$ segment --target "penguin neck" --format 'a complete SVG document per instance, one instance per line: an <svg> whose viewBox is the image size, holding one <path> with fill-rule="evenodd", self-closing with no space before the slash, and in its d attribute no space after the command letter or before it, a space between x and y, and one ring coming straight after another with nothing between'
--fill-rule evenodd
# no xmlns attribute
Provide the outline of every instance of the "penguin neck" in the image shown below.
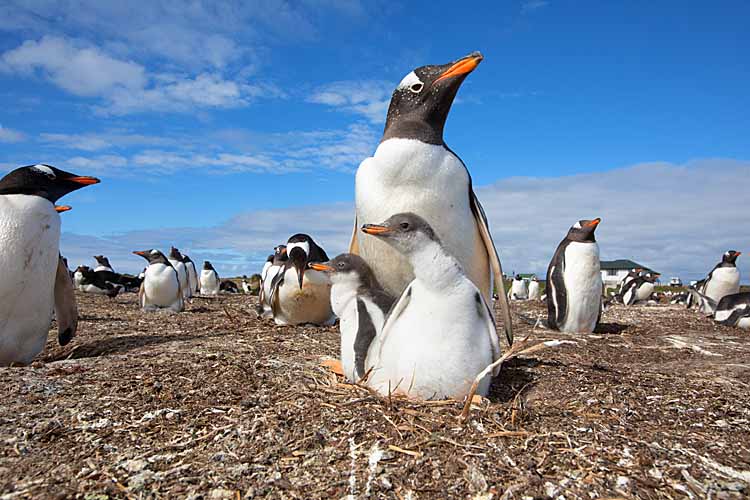
<svg viewBox="0 0 750 500"><path fill-rule="evenodd" d="M420 120L411 120L400 117L387 122L381 141L381 144L389 139L397 138L417 140L426 144L439 145L444 145L443 135L444 121L442 124L429 122Z"/></svg>
<svg viewBox="0 0 750 500"><path fill-rule="evenodd" d="M438 242L433 241L429 241L418 248L409 255L409 260L411 264L416 278L425 284L428 288L441 289L452 286L457 278L463 275L463 270L457 260L452 256L448 254Z"/></svg>

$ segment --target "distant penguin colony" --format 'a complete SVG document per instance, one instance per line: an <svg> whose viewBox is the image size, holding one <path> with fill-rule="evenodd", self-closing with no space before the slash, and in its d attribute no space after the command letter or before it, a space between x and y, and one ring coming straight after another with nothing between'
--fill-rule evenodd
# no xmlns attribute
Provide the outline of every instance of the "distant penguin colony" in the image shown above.
<svg viewBox="0 0 750 500"><path fill-rule="evenodd" d="M729 249L705 278L681 293L657 291L658 274L645 268L631 269L620 282L604 280L617 288L616 293L604 290L596 231L602 219L576 221L551 256L544 284L534 275L515 275L506 291L500 258L466 164L445 143L444 130L450 109L465 79L484 59L478 51L447 64L422 66L406 74L392 92L382 136L373 154L358 165L355 182L354 224L348 251L332 259L313 237L303 231L292 235L266 258L260 273L235 279L222 278L208 259L198 271L190 256L173 246L166 253L157 248L132 251L148 263L138 276L118 273L106 255L97 255L71 272L60 250L60 215L72 207L54 204L64 195L100 180L73 174L42 163L14 169L0 180L0 294L7 298L0 302L0 366L30 363L44 348L54 312L59 345L67 345L78 333L78 307L75 294L105 295L88 300L127 303L127 293L137 293L138 305L143 311L177 313L226 299L229 293L245 293L231 300L255 304L258 318L277 325L333 326L339 319L340 347L339 354L343 376L351 383L364 385L372 392L388 397L397 395L420 399L461 399L474 393L487 395L496 364L503 362L501 343L513 345L510 302L514 309L539 308L539 303L522 304L514 301L545 301L547 315L542 325L569 334L591 334L611 303L633 308L665 301L690 307L695 305L719 327L750 329L750 292L740 292L740 274L735 262L742 253ZM109 255L119 269L128 265L114 249ZM502 333L496 326L493 298L498 301Z"/></svg>

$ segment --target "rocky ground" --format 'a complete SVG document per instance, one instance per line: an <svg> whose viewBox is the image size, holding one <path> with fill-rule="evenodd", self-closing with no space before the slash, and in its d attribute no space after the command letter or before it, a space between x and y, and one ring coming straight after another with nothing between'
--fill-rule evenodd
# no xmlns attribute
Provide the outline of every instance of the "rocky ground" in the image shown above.
<svg viewBox="0 0 750 500"><path fill-rule="evenodd" d="M0 368L0 498L294 498L596 498L748 498L750 494L750 333L716 325L678 306L610 308L599 333L579 336L550 333L516 321L516 339L562 339L576 342L510 360L494 382L489 400L476 404L465 423L460 418L462 402L417 403L377 397L364 388L345 384L320 363L337 356L338 334L336 328L280 327L254 318L254 297L240 295L194 300L183 314L142 314L137 308L134 294L112 300L97 296L78 296L82 316L77 339L62 349L51 334L47 352L28 368ZM542 312L541 304L514 303L514 310L534 317Z"/></svg>

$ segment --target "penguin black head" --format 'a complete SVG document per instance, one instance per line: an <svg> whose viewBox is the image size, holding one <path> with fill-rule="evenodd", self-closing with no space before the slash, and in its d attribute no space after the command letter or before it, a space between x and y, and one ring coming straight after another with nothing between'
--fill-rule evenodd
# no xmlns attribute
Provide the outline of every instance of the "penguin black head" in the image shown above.
<svg viewBox="0 0 750 500"><path fill-rule="evenodd" d="M728 264L735 265L737 257L741 256L741 252L740 252L733 250L729 250L723 254L722 261L722 263Z"/></svg>
<svg viewBox="0 0 750 500"><path fill-rule="evenodd" d="M183 260L183 256L180 252L176 247L171 247L169 257L172 259L182 262Z"/></svg>
<svg viewBox="0 0 750 500"><path fill-rule="evenodd" d="M519 275L516 275L514 279L517 281L522 281L523 278Z"/></svg>
<svg viewBox="0 0 750 500"><path fill-rule="evenodd" d="M308 235L301 232L290 237L284 249L288 259L297 271L300 289L302 288L304 275L309 262L325 262L329 260L328 256L322 248L316 244L314 240Z"/></svg>
<svg viewBox="0 0 750 500"><path fill-rule="evenodd" d="M386 242L397 248L400 252L407 254L412 252L423 245L428 242L435 242L439 244L440 241L429 224L422 217L410 212L394 214L384 222L380 224L366 224L362 227L362 231L368 234L381 238Z"/></svg>
<svg viewBox="0 0 750 500"><path fill-rule="evenodd" d="M214 269L210 261L205 260L203 264L203 270L214 270Z"/></svg>
<svg viewBox="0 0 750 500"><path fill-rule="evenodd" d="M325 272L329 274L333 283L351 282L355 288L364 288L368 289L380 287L371 268L364 259L357 255L348 253L342 253L332 260L325 263L310 263L309 268L319 271Z"/></svg>
<svg viewBox="0 0 750 500"><path fill-rule="evenodd" d="M274 248L274 253L271 257L273 261L275 259L278 261L284 261L288 259L287 249L286 245L279 245Z"/></svg>
<svg viewBox="0 0 750 500"><path fill-rule="evenodd" d="M474 70L483 59L482 53L474 52L454 62L441 65L431 65L419 67L405 76L393 92L387 116L385 128L381 142L391 138L401 138L416 139L429 144L443 144L443 132L446 120L457 92L467 75Z"/></svg>
<svg viewBox="0 0 750 500"><path fill-rule="evenodd" d="M601 221L600 217L592 220L581 220L575 223L569 230L566 238L569 240L579 242L596 242L594 232Z"/></svg>
<svg viewBox="0 0 750 500"><path fill-rule="evenodd" d="M133 254L139 255L144 258L151 264L161 263L167 265L171 265L165 255L160 251L156 249L148 249L150 250L138 251L133 251Z"/></svg>
<svg viewBox="0 0 750 500"><path fill-rule="evenodd" d="M188 255L184 254L185 255L182 255L181 261L186 264L189 263L193 262L192 261Z"/></svg>
<svg viewBox="0 0 750 500"><path fill-rule="evenodd" d="M653 283L660 277L660 274L651 272L648 272L644 273L643 278L646 282Z"/></svg>
<svg viewBox="0 0 750 500"><path fill-rule="evenodd" d="M64 195L88 185L99 183L101 181L95 177L81 176L43 164L37 164L16 169L4 176L0 181L0 195L13 194L20 194L40 196L54 203Z"/></svg>
<svg viewBox="0 0 750 500"><path fill-rule="evenodd" d="M98 264L104 266L112 268L108 260L108 258L102 255L95 255L94 258L97 262Z"/></svg>

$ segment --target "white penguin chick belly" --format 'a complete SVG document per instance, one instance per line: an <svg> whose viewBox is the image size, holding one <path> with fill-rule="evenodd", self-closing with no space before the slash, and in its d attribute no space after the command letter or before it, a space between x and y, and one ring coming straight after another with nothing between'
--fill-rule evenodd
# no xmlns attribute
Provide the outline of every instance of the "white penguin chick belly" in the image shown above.
<svg viewBox="0 0 750 500"><path fill-rule="evenodd" d="M718 303L724 296L737 293L739 292L740 273L737 267L718 267L712 271L711 279L706 284L704 294L705 295Z"/></svg>
<svg viewBox="0 0 750 500"><path fill-rule="evenodd" d="M183 298L180 294L177 276L175 274L175 269L164 264L156 263L148 266L144 282L144 292L143 305L144 309L163 308L168 308L176 312L180 311L184 308Z"/></svg>
<svg viewBox="0 0 750 500"><path fill-rule="evenodd" d="M202 270L200 279L201 291L202 295L209 295L214 296L219 294L220 284L216 274L213 270Z"/></svg>
<svg viewBox="0 0 750 500"><path fill-rule="evenodd" d="M564 282L567 293L567 311L565 320L559 329L566 333L592 332L596 325L600 310L601 295L602 287L598 244L592 243L570 242L565 251L565 269L563 273Z"/></svg>
<svg viewBox="0 0 750 500"><path fill-rule="evenodd" d="M356 194L357 220L361 223L384 220L398 212L412 212L424 218L432 227L446 250L462 264L468 276L486 297L490 297L491 278L488 255L470 207L468 173L459 159L442 145L433 145L410 139L388 139L379 145L374 156L363 161L356 174ZM398 296L414 276L411 266L404 256L377 238L362 235L358 237L359 253L371 267L385 290L392 295Z"/></svg>
<svg viewBox="0 0 750 500"><path fill-rule="evenodd" d="M60 217L49 200L36 196L12 194L0 196L0 270L2 274L0 285L0 365L6 365L13 362L27 364L42 351L46 342L51 321L54 302L54 283L58 258L60 231Z"/></svg>
<svg viewBox="0 0 750 500"><path fill-rule="evenodd" d="M465 274L460 264L442 245L427 221L414 213L395 214L381 225L365 225L362 231L382 238L408 257L415 272L415 278L407 287L391 310L377 342L373 342L367 357L367 369L372 369L368 384L384 396L391 392L421 399L461 398L466 396L476 376L500 356L500 348L493 321L487 303L478 289ZM490 380L488 376L480 382L478 393L484 395L488 391Z"/></svg>
<svg viewBox="0 0 750 500"><path fill-rule="evenodd" d="M306 323L321 325L330 325L335 322L330 303L330 292L331 284L329 279L324 273L312 270L306 270L304 274L303 287L299 288L296 268L290 267L285 272L284 281L279 287L276 298L278 304L274 318L277 325L294 325Z"/></svg>

